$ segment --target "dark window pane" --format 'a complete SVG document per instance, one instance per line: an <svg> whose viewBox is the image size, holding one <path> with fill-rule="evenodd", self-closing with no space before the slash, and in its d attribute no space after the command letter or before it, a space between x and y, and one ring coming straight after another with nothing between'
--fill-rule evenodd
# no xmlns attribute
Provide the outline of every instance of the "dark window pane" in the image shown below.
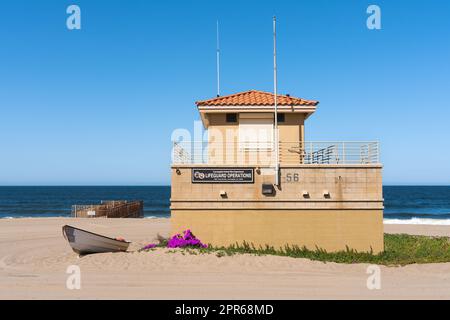
<svg viewBox="0 0 450 320"><path fill-rule="evenodd" d="M283 113L277 113L277 122L285 122L285 114Z"/></svg>
<svg viewBox="0 0 450 320"><path fill-rule="evenodd" d="M235 113L227 113L226 116L226 122L231 123L236 123L237 121L237 114Z"/></svg>

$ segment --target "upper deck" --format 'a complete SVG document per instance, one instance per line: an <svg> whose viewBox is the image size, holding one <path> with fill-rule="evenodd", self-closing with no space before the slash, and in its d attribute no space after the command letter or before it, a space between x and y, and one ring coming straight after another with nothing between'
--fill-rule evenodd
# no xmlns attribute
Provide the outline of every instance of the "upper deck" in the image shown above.
<svg viewBox="0 0 450 320"><path fill-rule="evenodd" d="M203 124L207 132L207 136L199 141L180 140L174 142L172 156L173 164L236 165L264 166L291 165L372 165L380 163L378 142L374 141L305 141L305 120L315 112L319 102L315 100L308 100L287 95L277 95L277 109L275 110L275 96L271 93L254 90L248 91L196 102Z"/></svg>
<svg viewBox="0 0 450 320"><path fill-rule="evenodd" d="M177 166L178 164L231 165L274 166L276 159L276 149L273 142L263 142L255 143L241 142L225 143L221 142L189 141L173 142L172 155L172 163ZM279 143L279 155L278 160L281 165L369 165L380 164L380 160L379 143L375 141L366 141L354 142L348 141L336 142L301 142L303 141L289 142L284 141Z"/></svg>

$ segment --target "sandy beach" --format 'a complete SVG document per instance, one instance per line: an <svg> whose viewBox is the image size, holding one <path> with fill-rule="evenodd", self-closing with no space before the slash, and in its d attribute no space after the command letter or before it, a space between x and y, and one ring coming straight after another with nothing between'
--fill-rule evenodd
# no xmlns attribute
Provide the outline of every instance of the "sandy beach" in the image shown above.
<svg viewBox="0 0 450 320"><path fill-rule="evenodd" d="M367 264L350 265L318 262L287 257L240 255L221 257L211 254L195 255L169 252L166 248L150 252L135 252L142 246L153 241L158 232L167 237L170 225L169 219L67 219L61 218L31 219L0 219L0 299L450 299L450 263L388 267L381 266L381 290L367 290ZM111 236L121 236L133 242L128 253L100 254L78 258L61 235L61 228L65 223ZM450 236L450 226L404 225L385 225L385 232ZM81 271L81 290L66 289L67 268L71 265L78 265Z"/></svg>

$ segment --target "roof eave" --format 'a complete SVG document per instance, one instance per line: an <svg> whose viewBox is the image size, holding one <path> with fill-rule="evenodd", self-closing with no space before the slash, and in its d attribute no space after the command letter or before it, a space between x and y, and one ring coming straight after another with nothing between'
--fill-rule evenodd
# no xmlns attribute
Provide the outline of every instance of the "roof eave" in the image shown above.
<svg viewBox="0 0 450 320"><path fill-rule="evenodd" d="M205 105L207 106L198 105L197 107L199 111L218 112L234 111L247 112L253 112L257 110L268 111L274 111L274 105L231 105L217 106L213 106ZM301 113L308 112L313 112L317 109L317 105L280 105L276 107L280 111L290 111L303 112Z"/></svg>
<svg viewBox="0 0 450 320"><path fill-rule="evenodd" d="M274 105L267 105L263 106L258 106L197 106L203 124L205 128L209 128L209 120L207 114L210 113L224 113L232 111L239 112L274 112ZM307 119L317 110L317 105L308 105L310 106L301 105L287 106L283 105L277 107L278 111L283 112L305 113L305 119Z"/></svg>

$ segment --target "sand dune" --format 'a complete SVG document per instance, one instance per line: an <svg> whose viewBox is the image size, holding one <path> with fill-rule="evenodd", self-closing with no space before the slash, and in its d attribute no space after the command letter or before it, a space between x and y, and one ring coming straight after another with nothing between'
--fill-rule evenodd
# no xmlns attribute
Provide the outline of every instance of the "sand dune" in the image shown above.
<svg viewBox="0 0 450 320"><path fill-rule="evenodd" d="M136 252L140 247L154 240L158 233L167 236L169 231L169 219L140 219L102 220L48 218L50 219L22 219L0 220L0 299L199 299L312 299L316 298L335 299L373 299L393 298L408 299L431 298L435 299L450 298L450 264L411 265L404 267L381 267L381 290L369 290L366 285L368 264L347 265L332 263L325 263L287 257L240 255L220 258L213 254L194 255L162 249L150 252ZM130 252L124 253L91 255L80 258L73 253L61 234L61 228L65 223L111 236L122 236L131 241ZM450 235L450 226L394 225L386 225L386 232L437 235ZM71 265L79 265L81 272L81 290L70 290L66 288L67 268Z"/></svg>

